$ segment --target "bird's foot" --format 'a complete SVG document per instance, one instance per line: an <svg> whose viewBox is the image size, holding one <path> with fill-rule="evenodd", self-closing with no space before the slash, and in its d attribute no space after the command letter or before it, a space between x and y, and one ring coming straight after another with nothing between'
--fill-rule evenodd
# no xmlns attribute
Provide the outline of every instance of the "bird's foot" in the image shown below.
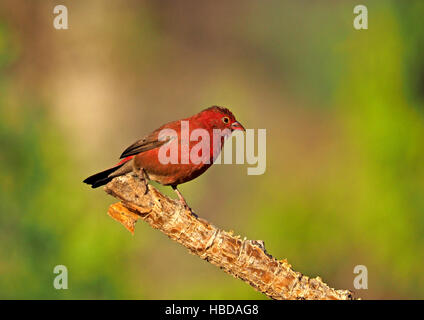
<svg viewBox="0 0 424 320"><path fill-rule="evenodd" d="M196 218L198 218L198 217L188 205L186 201L181 193L177 188L176 186L172 186L172 187L177 194L179 199L180 204L183 206L186 211L190 212L190 214Z"/></svg>
<svg viewBox="0 0 424 320"><path fill-rule="evenodd" d="M149 186L148 182L147 175L143 168L140 168L137 173L137 175L141 182L143 183L144 187L144 193L142 194L146 195L147 194L149 190Z"/></svg>
<svg viewBox="0 0 424 320"><path fill-rule="evenodd" d="M180 202L183 206L185 210L189 212L190 214L196 218L198 218L198 215L194 213L194 211L189 207L185 201L183 202L180 201Z"/></svg>

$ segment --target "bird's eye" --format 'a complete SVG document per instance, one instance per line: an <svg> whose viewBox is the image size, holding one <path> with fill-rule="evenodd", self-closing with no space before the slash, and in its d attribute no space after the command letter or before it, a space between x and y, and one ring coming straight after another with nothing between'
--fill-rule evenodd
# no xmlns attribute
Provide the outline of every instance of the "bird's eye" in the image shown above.
<svg viewBox="0 0 424 320"><path fill-rule="evenodd" d="M223 123L228 124L230 120L229 119L228 117L223 117L222 119Z"/></svg>

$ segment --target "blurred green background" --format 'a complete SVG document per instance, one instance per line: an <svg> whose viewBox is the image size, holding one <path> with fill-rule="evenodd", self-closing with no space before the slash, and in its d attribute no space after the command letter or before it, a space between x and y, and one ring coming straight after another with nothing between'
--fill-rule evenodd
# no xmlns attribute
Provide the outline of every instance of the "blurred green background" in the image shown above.
<svg viewBox="0 0 424 320"><path fill-rule="evenodd" d="M247 165L216 165L199 178L180 187L196 213L220 227L249 238L264 240L268 251L277 258L287 258L296 270L310 276L320 276L333 287L353 290L354 266L365 265L368 269L368 290L355 291L361 298L424 298L424 147L424 1L251 1L99 1L65 0L59 1L1 0L0 11L0 298L76 299L265 299L260 293L195 256L144 223L138 223L134 237L105 214L114 199L81 183L85 177L114 164L125 147L165 122L186 117L214 104L228 106L247 128L267 128L267 171L262 176L247 176ZM358 31L353 28L353 7L359 3L368 6L369 30ZM69 30L53 29L53 6L61 4L68 6ZM69 290L55 290L53 267L64 264L69 270Z"/></svg>

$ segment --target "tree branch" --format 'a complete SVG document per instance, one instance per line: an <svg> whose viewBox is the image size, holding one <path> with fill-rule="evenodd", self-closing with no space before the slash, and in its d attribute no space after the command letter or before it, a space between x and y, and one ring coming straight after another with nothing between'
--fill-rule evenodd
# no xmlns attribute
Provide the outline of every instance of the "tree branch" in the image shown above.
<svg viewBox="0 0 424 320"><path fill-rule="evenodd" d="M148 193L144 194L144 185L132 173L114 179L105 187L105 191L122 201L110 206L108 213L111 217L123 224L133 234L136 221L142 219L153 227L160 230L170 238L188 248L190 252L215 265L237 278L242 280L272 299L325 299L350 300L354 298L349 290L336 290L331 288L318 277L312 279L293 270L287 260L277 260L266 252L263 241L247 240L228 232L221 230L202 219L192 216L180 203L161 194L157 189L150 185Z"/></svg>

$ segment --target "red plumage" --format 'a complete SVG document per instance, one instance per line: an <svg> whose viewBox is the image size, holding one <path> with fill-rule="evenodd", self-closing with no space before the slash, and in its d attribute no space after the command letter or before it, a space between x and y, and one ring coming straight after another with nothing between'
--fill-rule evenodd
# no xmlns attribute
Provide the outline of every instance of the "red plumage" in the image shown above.
<svg viewBox="0 0 424 320"><path fill-rule="evenodd" d="M196 178L207 170L222 150L223 144L225 137L221 137L221 143L217 144L213 142L214 136L214 129L225 130L227 128L229 133L235 130L244 130L243 126L237 122L233 114L228 109L223 107L213 106L202 111L188 118L183 119L167 123L140 140L139 140L126 149L120 157L124 159L114 167L96 174L84 180L85 183L89 184L94 188L98 187L107 183L116 177L134 171L145 181L152 180L164 185L168 185L172 186L185 206L187 205L184 199L177 189L178 185ZM184 162L192 151L203 140L193 141L187 139L195 129L204 129L208 134L210 150L208 154L197 153L203 161L199 163L193 163L192 161ZM168 148L178 147L178 163L172 163L162 164L159 158L162 146ZM163 139L158 135L166 129L174 130L177 136L172 139ZM182 123L187 124L189 128L187 137L184 136L185 132L182 128Z"/></svg>

